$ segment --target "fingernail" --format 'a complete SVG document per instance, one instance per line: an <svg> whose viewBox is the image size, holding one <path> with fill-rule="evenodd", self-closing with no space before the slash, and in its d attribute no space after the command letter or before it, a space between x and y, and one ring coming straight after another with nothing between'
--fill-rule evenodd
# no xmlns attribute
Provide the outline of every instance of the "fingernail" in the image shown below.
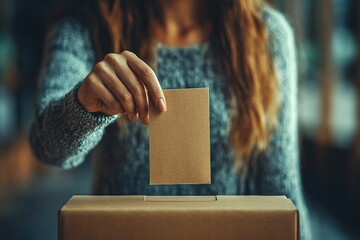
<svg viewBox="0 0 360 240"><path fill-rule="evenodd" d="M158 109L161 111L159 112L163 112L167 111L167 109L164 99L160 98L158 102Z"/></svg>
<svg viewBox="0 0 360 240"><path fill-rule="evenodd" d="M143 123L146 125L150 124L149 123L149 117L147 114L143 119Z"/></svg>
<svg viewBox="0 0 360 240"><path fill-rule="evenodd" d="M137 121L138 117L138 114L136 114L132 117L132 121Z"/></svg>

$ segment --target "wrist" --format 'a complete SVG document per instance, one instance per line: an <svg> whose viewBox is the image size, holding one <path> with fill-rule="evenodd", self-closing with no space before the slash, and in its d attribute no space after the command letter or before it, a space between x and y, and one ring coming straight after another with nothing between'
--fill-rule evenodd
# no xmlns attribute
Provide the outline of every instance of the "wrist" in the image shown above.
<svg viewBox="0 0 360 240"><path fill-rule="evenodd" d="M85 109L86 109L85 104L83 97L83 85L84 84L80 83L76 86L75 90L76 92L75 91L76 98L79 104Z"/></svg>

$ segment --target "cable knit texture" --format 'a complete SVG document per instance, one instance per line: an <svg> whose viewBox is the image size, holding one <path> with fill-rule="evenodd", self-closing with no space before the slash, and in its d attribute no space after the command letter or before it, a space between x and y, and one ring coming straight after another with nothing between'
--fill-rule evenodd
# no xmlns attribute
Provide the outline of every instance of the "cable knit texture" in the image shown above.
<svg viewBox="0 0 360 240"><path fill-rule="evenodd" d="M82 81L91 70L95 63L95 55L88 28L74 17L66 17L54 24L48 35L44 61L40 76L39 97L37 102L35 118L31 128L30 139L33 150L41 161L66 169L78 166L93 149L95 159L94 194L134 194L157 195L230 195L247 194L270 195L285 195L291 199L300 211L301 239L310 239L310 232L306 206L303 197L299 162L297 120L297 75L294 39L292 29L282 15L269 8L264 8L263 17L269 33L269 47L275 66L280 86L281 107L279 113L279 126L272 135L269 148L251 163L247 176L239 177L234 168L234 152L228 144L228 130L229 114L228 93L224 71L220 68L210 50L208 43L178 48L172 48L160 44L156 44L157 62L156 73L163 88L183 88L210 87L211 162L212 185L167 185L149 186L148 129L140 123L127 123L127 128L119 129L115 116L109 116L99 113L89 113L79 103L76 96L77 91Z"/></svg>

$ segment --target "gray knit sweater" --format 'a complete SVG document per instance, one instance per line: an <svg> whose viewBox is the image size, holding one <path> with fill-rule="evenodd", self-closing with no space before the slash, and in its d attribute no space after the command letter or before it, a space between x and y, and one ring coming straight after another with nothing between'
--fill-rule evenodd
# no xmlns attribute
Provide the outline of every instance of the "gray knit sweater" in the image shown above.
<svg viewBox="0 0 360 240"><path fill-rule="evenodd" d="M267 7L263 12L263 17L270 36L269 46L274 62L280 84L281 107L279 113L279 126L273 134L267 151L256 158L256 168L250 168L246 176L239 177L234 168L234 152L228 144L229 105L227 101L228 95L224 72L209 51L210 44L206 43L187 47L173 48L157 44L157 66L156 73L163 88L183 88L210 87L211 168L212 176L211 185L171 185L149 186L148 129L139 122L129 122L126 128L120 129L115 116L109 116L99 113L89 113L79 103L76 97L77 90L80 84L95 64L95 55L88 28L75 18L67 17L55 23L48 35L44 61L40 76L39 97L36 106L36 111L30 134L32 148L39 160L66 169L78 166L93 149L95 159L94 194L134 194L157 195L228 195L247 194L270 195L285 195L291 199L299 209L302 239L310 239L309 221L306 207L303 197L298 152L297 111L297 74L294 38L292 30L282 15Z"/></svg>

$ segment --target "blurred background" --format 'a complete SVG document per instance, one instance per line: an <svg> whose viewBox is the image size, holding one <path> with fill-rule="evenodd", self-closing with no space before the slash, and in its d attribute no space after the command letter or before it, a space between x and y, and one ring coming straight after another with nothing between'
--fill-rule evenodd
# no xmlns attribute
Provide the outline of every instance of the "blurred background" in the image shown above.
<svg viewBox="0 0 360 240"><path fill-rule="evenodd" d="M309 208L314 239L360 239L360 76L360 0L271 0L267 1L284 14L293 27L296 34L299 58L299 119L301 134L301 164L305 195ZM46 25L49 14L63 1L57 0L39 0L35 1L17 0L0 0L0 239L25 239L48 240L57 239L57 212L73 194L90 194L92 169L91 161L87 161L75 170L62 171L50 168L36 161L30 150L27 140L27 135L32 116L39 68L41 62Z"/></svg>

